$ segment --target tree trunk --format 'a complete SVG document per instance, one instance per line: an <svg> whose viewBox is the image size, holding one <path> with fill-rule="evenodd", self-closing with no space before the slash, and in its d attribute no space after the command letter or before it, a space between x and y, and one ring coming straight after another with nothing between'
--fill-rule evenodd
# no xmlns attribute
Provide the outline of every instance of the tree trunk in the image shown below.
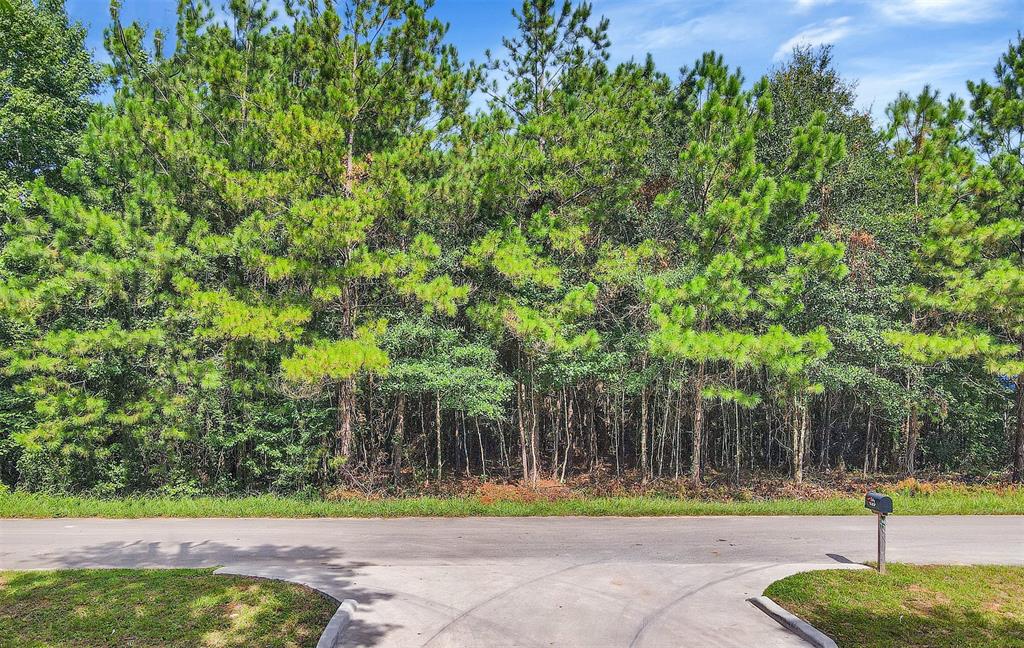
<svg viewBox="0 0 1024 648"><path fill-rule="evenodd" d="M740 484L742 457L741 430L738 400L733 402L735 433L735 446L734 450L735 470L735 483ZM738 390L738 376L735 367L733 369L733 388Z"/></svg>
<svg viewBox="0 0 1024 648"><path fill-rule="evenodd" d="M499 437L499 457L504 465L506 477L511 479L511 459L507 446L501 419L498 419L495 423Z"/></svg>
<svg viewBox="0 0 1024 648"><path fill-rule="evenodd" d="M478 417L474 416L474 422L477 435L480 457L480 463L482 476L486 479L487 477L487 471L484 445Z"/></svg>
<svg viewBox="0 0 1024 648"><path fill-rule="evenodd" d="M795 483L802 483L808 420L806 403L795 397L792 402L792 473Z"/></svg>
<svg viewBox="0 0 1024 648"><path fill-rule="evenodd" d="M537 406L537 400L536 391L531 387L530 402L530 418L531 422L530 431L530 443L531 465L530 478L531 486L536 488L539 481L539 412ZM534 385L532 365L531 363L531 385Z"/></svg>
<svg viewBox="0 0 1024 648"><path fill-rule="evenodd" d="M694 382L694 419L692 449L692 455L690 471L691 480L696 487L702 483L702 459L704 424L704 400L703 391L705 375L705 365L700 362Z"/></svg>
<svg viewBox="0 0 1024 648"><path fill-rule="evenodd" d="M559 480L564 483L570 454L573 448L572 433L573 405L574 395L567 390L566 395L565 440L565 449L562 461L561 474Z"/></svg>
<svg viewBox="0 0 1024 648"><path fill-rule="evenodd" d="M906 420L905 427L905 434L906 442L903 463L904 472L908 475L914 475L916 468L916 464L915 460L921 424L917 412L916 406L912 406Z"/></svg>
<svg viewBox="0 0 1024 648"><path fill-rule="evenodd" d="M873 404L869 406L865 439L864 458L863 473L865 477L868 474L872 443Z"/></svg>
<svg viewBox="0 0 1024 648"><path fill-rule="evenodd" d="M1013 481L1018 482L1024 481L1024 372L1017 377L1016 388L1016 424L1014 440L1013 471Z"/></svg>
<svg viewBox="0 0 1024 648"><path fill-rule="evenodd" d="M442 426L440 402L440 393L435 394L435 420L436 438L437 460L437 476L440 481L442 474L443 459L442 456Z"/></svg>
<svg viewBox="0 0 1024 648"><path fill-rule="evenodd" d="M393 467L394 479L396 483L399 481L401 472L404 449L405 404L405 393L399 393L396 405L396 417L395 430L393 440Z"/></svg>
<svg viewBox="0 0 1024 648"><path fill-rule="evenodd" d="M522 478L524 482L528 480L530 473L528 452L527 448L526 427L524 420L524 411L523 407L524 395L524 387L522 383L517 383L517 408L518 412L517 419L519 435L522 472Z"/></svg>
<svg viewBox="0 0 1024 648"><path fill-rule="evenodd" d="M336 431L338 444L337 451L337 457L344 462L348 461L350 457L353 438L353 425L356 405L355 378L347 378L337 382L336 393L337 400L336 419Z"/></svg>
<svg viewBox="0 0 1024 648"><path fill-rule="evenodd" d="M551 406L551 412L550 416L552 424L551 438L552 456L551 479L557 480L560 462L560 448L562 428L562 419L565 410L564 405L564 386L558 393L557 398Z"/></svg>
<svg viewBox="0 0 1024 648"><path fill-rule="evenodd" d="M640 457L641 479L642 483L647 483L649 471L648 454L648 408L646 395L647 391L645 386L641 391L640 397L641 401L640 443Z"/></svg>
<svg viewBox="0 0 1024 648"><path fill-rule="evenodd" d="M920 427L916 405L913 401L914 397L912 390L917 381L916 369L912 368L908 370L906 386L908 395L911 399L911 405L904 423L904 455L902 460L904 472L908 475L913 475L916 469L915 458ZM910 328L911 332L916 330L917 315L914 311L911 315Z"/></svg>
<svg viewBox="0 0 1024 648"><path fill-rule="evenodd" d="M458 421L457 435L461 438L463 450L463 454L465 461L464 468L467 479L471 476L468 444L469 435L465 420L465 413L460 411L458 414Z"/></svg>
<svg viewBox="0 0 1024 648"><path fill-rule="evenodd" d="M597 431L597 415L596 411L599 395L596 388L592 387L588 390L587 415L586 429L588 430L588 449L590 465L590 470L596 470L599 465Z"/></svg>

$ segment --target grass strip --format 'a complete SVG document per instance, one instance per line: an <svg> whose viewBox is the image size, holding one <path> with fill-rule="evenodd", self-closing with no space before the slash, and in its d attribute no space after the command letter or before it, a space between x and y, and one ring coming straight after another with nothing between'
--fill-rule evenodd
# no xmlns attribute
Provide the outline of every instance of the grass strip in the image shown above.
<svg viewBox="0 0 1024 648"><path fill-rule="evenodd" d="M1024 567L990 566L917 566L890 563L886 576L872 571L830 570L801 573L773 583L764 594L834 639L838 645L865 648L901 647L918 648L1001 648L1024 647Z"/></svg>
<svg viewBox="0 0 1024 648"><path fill-rule="evenodd" d="M351 499L335 501L283 497L268 495L245 497L135 497L108 499L13 492L0 494L0 518L45 518L78 517L129 518L269 517L280 518L358 517L579 516L704 516L727 515L848 515L867 514L860 498L849 497L820 499L777 499L742 501L715 501L658 497L625 497L575 498L550 501L484 501L474 497L424 497L385 499ZM927 495L895 497L896 513L902 515L1001 514L1024 514L1024 489L1005 489L1000 491L938 492Z"/></svg>
<svg viewBox="0 0 1024 648"><path fill-rule="evenodd" d="M49 646L163 648L190 647L313 648L338 604L313 590L295 584L212 574L210 569L130 570L132 569L0 572L0 646L39 647Z"/></svg>

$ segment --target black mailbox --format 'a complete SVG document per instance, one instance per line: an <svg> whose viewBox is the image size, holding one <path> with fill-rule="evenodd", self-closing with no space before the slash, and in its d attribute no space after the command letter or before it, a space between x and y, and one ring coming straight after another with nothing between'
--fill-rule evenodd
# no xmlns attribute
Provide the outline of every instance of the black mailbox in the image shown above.
<svg viewBox="0 0 1024 648"><path fill-rule="evenodd" d="M865 496L865 507L873 512L881 514L889 514L893 512L893 503L891 498L876 492L868 492Z"/></svg>

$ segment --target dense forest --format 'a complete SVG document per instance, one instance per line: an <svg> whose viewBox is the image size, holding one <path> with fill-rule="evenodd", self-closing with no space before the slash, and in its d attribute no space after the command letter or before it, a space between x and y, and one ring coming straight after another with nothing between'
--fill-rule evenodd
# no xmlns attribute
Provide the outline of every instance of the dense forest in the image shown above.
<svg viewBox="0 0 1024 648"><path fill-rule="evenodd" d="M1009 42L990 79L969 83L966 99L912 87L885 109L885 124L857 105L856 81L837 74L829 48L799 48L762 78L750 80L712 51L672 75L650 59L610 65L608 23L585 4L527 0L514 13L518 28L478 62L461 59L425 0L291 0L279 16L262 0L230 0L225 17L203 0L181 0L174 37L121 22L117 0L104 36L110 63L97 64L60 0L0 0L0 478L9 488L108 495L139 493L319 492L337 486L379 492L453 479L564 480L586 475L636 480L743 480L759 475L806 476L834 470L911 474L923 470L1024 478L1024 39Z"/></svg>

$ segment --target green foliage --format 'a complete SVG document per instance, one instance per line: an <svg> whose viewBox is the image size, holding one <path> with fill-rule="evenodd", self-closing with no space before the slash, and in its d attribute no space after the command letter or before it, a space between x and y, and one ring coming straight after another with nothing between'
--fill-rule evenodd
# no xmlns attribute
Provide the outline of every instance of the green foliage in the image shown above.
<svg viewBox="0 0 1024 648"><path fill-rule="evenodd" d="M765 370L779 382L784 398L796 398L797 405L821 388L810 382L810 368L833 348L823 326L797 334L787 329L788 320L804 309L804 295L810 282L817 278L842 279L846 273L843 244L828 241L811 230L819 215L801 210L814 186L844 155L844 138L825 131L825 114L815 112L806 124L793 127L788 158L774 170L759 158L757 143L772 126L772 105L767 78L744 90L742 76L725 66L720 56L708 52L684 75L676 102L675 127L687 137L672 175L672 188L657 199L669 238L664 247L674 246L669 269L646 279L651 318L658 328L651 338L651 352L695 366L690 378L697 420L691 474L699 480L704 399L710 396L750 406L759 401L754 395L715 385L740 370ZM794 462L804 453L802 442L794 440Z"/></svg>
<svg viewBox="0 0 1024 648"><path fill-rule="evenodd" d="M504 417L504 409L512 390L512 382L500 370L495 351L487 344L463 339L459 330L434 325L422 319L399 322L390 327L384 345L393 360L383 380L382 389L393 394L401 393L411 397L426 394L440 398L441 409L461 412L468 416L499 419Z"/></svg>
<svg viewBox="0 0 1024 648"><path fill-rule="evenodd" d="M82 24L70 24L63 0L8 0L0 9L0 108L0 192L6 193L22 182L42 176L52 183L60 183L60 168L74 154L80 135L94 109L90 97L96 90L100 79L99 71L84 46L86 31Z"/></svg>
<svg viewBox="0 0 1024 648"><path fill-rule="evenodd" d="M526 0L515 13L516 29L482 65L462 62L426 0L295 1L276 14L267 0L236 0L218 13L208 0L181 2L173 49L138 24L123 24L115 1L105 36L114 99L99 108L88 103L99 76L59 1L12 0L0 23L0 95L0 157L4 158L0 291L0 479L19 488L112 495L143 491L177 495L239 491L396 488L423 467L533 478L606 470L654 475L789 468L799 479L806 464L883 469L916 452L933 468L983 470L1002 466L1008 417L1008 379L1024 373L1024 179L1020 41L1003 56L993 81L972 84L970 105L927 89L915 99L902 94L890 109L891 127L880 132L856 105L854 85L835 73L829 49L797 49L786 63L752 84L710 51L674 83L648 60L609 65L608 23L584 3Z"/></svg>
<svg viewBox="0 0 1024 648"><path fill-rule="evenodd" d="M970 83L972 114L968 117L962 101L952 96L945 104L927 86L915 100L904 94L890 108L894 152L914 188L914 209L926 225L915 258L918 278L907 290L907 298L922 315L921 331L893 331L886 338L913 361L925 365L973 358L990 373L1014 380L1019 393L1024 381L1024 301L1024 151L1021 144L1024 125L1018 118L1024 104L1019 98L1024 70L1024 40L1017 38L996 67L996 83ZM1024 399L1018 398L1013 473L1019 478L1024 464ZM978 149L987 163L978 160Z"/></svg>
<svg viewBox="0 0 1024 648"><path fill-rule="evenodd" d="M84 47L85 29L80 25L70 23L62 0L9 0L0 5L0 205L0 219L4 224L0 241L5 247L3 263L26 264L14 268L15 272L31 272L47 263L48 251L35 240L18 239L17 224L12 216L18 212L18 205L30 191L21 184L40 177L56 187L64 183L59 171L74 153L82 133L94 108L89 96L98 88L100 74ZM0 481L12 483L17 479L17 463L21 454L21 446L16 439L30 430L33 424L33 398L21 388L21 377L9 373L0 378ZM0 315L0 344L5 351L30 341L39 331L15 312L5 309ZM5 290L0 296L0 301L7 302L13 296Z"/></svg>

